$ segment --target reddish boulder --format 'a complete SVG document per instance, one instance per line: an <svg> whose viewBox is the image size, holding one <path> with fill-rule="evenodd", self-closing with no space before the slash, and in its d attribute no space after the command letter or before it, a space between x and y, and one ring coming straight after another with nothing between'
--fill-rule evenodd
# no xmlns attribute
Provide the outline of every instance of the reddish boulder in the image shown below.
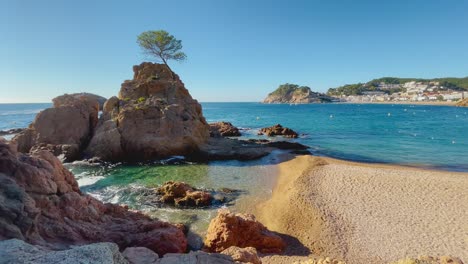
<svg viewBox="0 0 468 264"><path fill-rule="evenodd" d="M255 248L251 247L241 248L233 246L230 247L222 251L221 254L227 255L232 257L233 260L240 263L260 264L262 263L260 259L257 254L257 250Z"/></svg>
<svg viewBox="0 0 468 264"><path fill-rule="evenodd" d="M131 211L118 205L110 204L105 204L90 196L82 194L74 177L51 152L38 150L28 155L16 153L14 149L0 138L0 240L15 238L51 249L64 249L74 245L79 245L98 242L114 242L122 249L129 247L146 247L162 255L169 252L185 252L187 244L186 237L178 227L165 222L154 220L143 214Z"/></svg>
<svg viewBox="0 0 468 264"><path fill-rule="evenodd" d="M213 137L234 137L241 136L241 134L238 128L234 126L229 122L218 122L214 123L209 123L210 129L210 136Z"/></svg>
<svg viewBox="0 0 468 264"><path fill-rule="evenodd" d="M226 209L220 209L218 214L210 223L204 243L204 249L210 252L220 252L232 246L243 248L248 247L252 247L263 253L281 253L285 248L285 242L276 234L268 230L264 225L257 221L253 215L247 214L235 214Z"/></svg>
<svg viewBox="0 0 468 264"><path fill-rule="evenodd" d="M265 135L270 137L275 136L281 136L289 138L297 138L298 136L298 134L290 128L284 127L282 125L278 124L274 125L275 126L260 129L259 134L260 135Z"/></svg>
<svg viewBox="0 0 468 264"><path fill-rule="evenodd" d="M173 204L177 206L186 206L193 207L204 206L210 206L213 199L212 195L208 192L203 191L195 189L189 185L183 182L168 181L156 190L158 194L162 195L161 200L163 203Z"/></svg>

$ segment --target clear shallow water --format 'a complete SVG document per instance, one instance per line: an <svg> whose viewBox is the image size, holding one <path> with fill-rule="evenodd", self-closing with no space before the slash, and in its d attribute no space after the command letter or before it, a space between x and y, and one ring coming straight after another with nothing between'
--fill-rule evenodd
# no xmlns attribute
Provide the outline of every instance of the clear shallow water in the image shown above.
<svg viewBox="0 0 468 264"><path fill-rule="evenodd" d="M228 121L239 127L248 129L242 131L246 138L256 137L259 128L280 123L303 134L297 141L310 146L315 154L345 159L370 162L382 162L436 168L448 170L468 171L468 108L460 108L440 106L326 104L316 105L268 105L257 103L202 103L204 114L209 122L220 121ZM261 160L249 162L225 161L206 164L190 164L183 162L177 164L161 162L153 164L125 165L118 164L99 166L78 162L66 165L75 175L82 190L106 202L126 204L131 208L142 210L155 217L172 222L178 222L190 225L189 241L193 248L198 248L210 219L216 214L217 208L203 209L177 209L173 207L162 207L150 199L146 194L161 184L169 180L184 181L198 188L217 189L226 187L243 191L239 197L227 206L237 211L248 212L256 204L269 196L274 185L275 170L270 164L277 161L277 156L273 154ZM0 130L27 127L41 109L48 107L52 104L0 104Z"/></svg>

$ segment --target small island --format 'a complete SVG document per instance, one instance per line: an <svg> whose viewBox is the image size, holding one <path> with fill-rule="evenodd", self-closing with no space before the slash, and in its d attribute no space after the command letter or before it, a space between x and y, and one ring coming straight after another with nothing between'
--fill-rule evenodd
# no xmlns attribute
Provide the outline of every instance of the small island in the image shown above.
<svg viewBox="0 0 468 264"><path fill-rule="evenodd" d="M335 98L322 93L313 92L310 87L304 86L300 86L296 84L291 84L287 83L279 86L276 90L271 93L264 99L263 103L288 103L297 104L320 103L327 103L334 102L339 100Z"/></svg>

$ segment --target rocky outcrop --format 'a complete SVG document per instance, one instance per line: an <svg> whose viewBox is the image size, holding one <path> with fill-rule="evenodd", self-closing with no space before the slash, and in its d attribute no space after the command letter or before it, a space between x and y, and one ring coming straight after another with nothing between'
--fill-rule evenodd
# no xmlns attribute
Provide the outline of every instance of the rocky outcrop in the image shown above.
<svg viewBox="0 0 468 264"><path fill-rule="evenodd" d="M264 99L263 103L291 103L296 104L319 103L331 102L336 99L325 94L314 92L307 86L301 86L294 84L283 84L278 87L275 91L271 93Z"/></svg>
<svg viewBox="0 0 468 264"><path fill-rule="evenodd" d="M204 244L204 249L210 252L221 252L232 246L243 248L248 247L252 247L263 253L282 253L286 246L285 242L276 234L268 230L264 225L257 221L253 215L247 214L235 214L226 209L222 209L218 211L218 215L210 222Z"/></svg>
<svg viewBox="0 0 468 264"><path fill-rule="evenodd" d="M464 99L461 100L456 103L456 106L463 107L468 107L468 98Z"/></svg>
<svg viewBox="0 0 468 264"><path fill-rule="evenodd" d="M137 212L133 212L119 205L105 204L90 196L82 194L74 177L50 151L35 150L29 155L18 153L2 139L0 139L0 240L15 238L24 240L30 243L52 249L64 249L70 246L99 242L114 242L122 249L129 247L146 247L162 255L169 252L182 252L186 250L187 242L182 230L171 224L151 219L147 216Z"/></svg>
<svg viewBox="0 0 468 264"><path fill-rule="evenodd" d="M87 145L97 124L98 120L99 102L92 97L84 96L63 95L53 99L53 108L46 109L38 113L35 119L29 128L19 134L12 139L20 152L27 153L35 149L46 149L52 152L56 156L63 156L64 161L71 161L80 158L80 153Z"/></svg>
<svg viewBox="0 0 468 264"><path fill-rule="evenodd" d="M127 264L128 262L121 254L117 245L113 243L98 243L75 247L73 249L58 251L51 251L42 249L18 239L9 239L11 240L0 241L0 264L14 263L19 264L42 264L59 263L64 264L87 263L116 264Z"/></svg>
<svg viewBox="0 0 468 264"><path fill-rule="evenodd" d="M208 192L200 190L197 190L189 185L183 182L178 182L170 181L165 183L156 190L158 194L162 195L161 200L162 202L178 206L197 207L210 206L213 199L212 195Z"/></svg>
<svg viewBox="0 0 468 264"><path fill-rule="evenodd" d="M289 138L297 138L298 136L298 134L290 128L284 127L282 125L278 124L275 125L271 127L261 128L258 134L261 135L265 135L270 137L275 136L281 136Z"/></svg>
<svg viewBox="0 0 468 264"><path fill-rule="evenodd" d="M142 160L167 157L173 155L186 155L195 151L209 139L209 127L203 116L200 104L192 98L182 82L176 74L173 79L171 72L164 64L143 63L134 67L134 78L123 83L118 97L112 97L104 104L103 113L94 136L91 141L86 151L86 156L95 156L105 160L115 161L120 160Z"/></svg>
<svg viewBox="0 0 468 264"><path fill-rule="evenodd" d="M241 134L238 128L234 126L229 122L218 122L214 123L209 123L210 129L210 136L213 137L236 137L241 136Z"/></svg>
<svg viewBox="0 0 468 264"><path fill-rule="evenodd" d="M260 264L262 263L260 259L257 254L257 250L255 248L251 247L241 248L233 246L230 247L222 251L221 254L231 256L234 261L243 263Z"/></svg>

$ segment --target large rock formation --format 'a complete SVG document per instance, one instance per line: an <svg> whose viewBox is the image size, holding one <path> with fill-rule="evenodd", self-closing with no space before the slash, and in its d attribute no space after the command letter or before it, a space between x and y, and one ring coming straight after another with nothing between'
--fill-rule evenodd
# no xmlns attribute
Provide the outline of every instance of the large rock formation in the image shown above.
<svg viewBox="0 0 468 264"><path fill-rule="evenodd" d="M322 93L314 92L307 86L301 86L294 84L284 84L279 86L276 90L271 93L264 99L263 103L292 103L296 104L319 103L331 102L336 99L334 98Z"/></svg>
<svg viewBox="0 0 468 264"><path fill-rule="evenodd" d="M73 95L63 95L53 99L53 108L46 109L38 113L33 123L25 130L11 140L17 144L18 151L27 153L35 149L47 149L57 156L63 155L64 161L71 161L80 157L80 153L87 145L92 135L98 121L99 102L94 97Z"/></svg>
<svg viewBox="0 0 468 264"><path fill-rule="evenodd" d="M229 212L227 209L221 209L216 217L210 222L204 244L205 251L213 252L221 252L232 246L243 248L248 247L252 247L263 253L282 253L286 246L285 242L276 234L268 230L264 225L257 221L253 215L247 214L237 214Z"/></svg>
<svg viewBox="0 0 468 264"><path fill-rule="evenodd" d="M123 83L118 97L112 97L105 103L102 116L95 133L86 152L86 156L95 156L105 160L140 160L167 157L173 155L185 155L193 152L206 142L209 136L209 127L203 116L200 104L192 98L182 82L177 75L172 76L171 71L163 64L143 63L134 67L134 78Z"/></svg>
<svg viewBox="0 0 468 264"><path fill-rule="evenodd" d="M42 150L33 151L30 155L19 154L0 137L0 240L15 238L24 240L30 243L53 249L63 249L73 245L79 245L97 242L115 242L121 249L134 246L146 247L162 255L169 252L182 252L186 250L187 242L182 230L171 224L151 219L145 215L131 211L121 206L110 204L105 204L87 195L82 194L74 177L51 152Z"/></svg>

